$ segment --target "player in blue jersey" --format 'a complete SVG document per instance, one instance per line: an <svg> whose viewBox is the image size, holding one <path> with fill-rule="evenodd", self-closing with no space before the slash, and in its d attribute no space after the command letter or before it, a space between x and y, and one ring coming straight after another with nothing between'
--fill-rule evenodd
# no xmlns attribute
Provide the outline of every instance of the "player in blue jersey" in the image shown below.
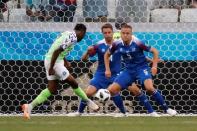
<svg viewBox="0 0 197 131"><path fill-rule="evenodd" d="M84 61L93 56L97 54L98 58L98 66L93 78L92 80L91 78L90 84L87 89L86 91L86 95L89 97L93 96L99 89L107 88L113 81L114 79L120 71L121 67L121 58L119 54L114 53L111 58L111 62L110 60L112 66L110 67L112 72L112 77L109 79L105 77L105 73L104 56L105 53L113 42L113 28L111 24L106 24L102 26L101 30L103 34L104 38L104 39L98 42L94 45L89 47L88 48L87 52L83 55L82 60ZM121 96L119 94L113 97L112 98L112 99L117 107L118 107L123 116L125 116L125 110ZM84 102L83 99L80 103L79 110L78 109L79 114L82 114L87 104L85 100Z"/></svg>
<svg viewBox="0 0 197 131"><path fill-rule="evenodd" d="M89 47L87 51L83 56L82 58L83 60L87 60L88 58L93 56L97 54L98 58L98 66L93 78L90 82L90 84L87 89L86 92L87 96L90 97L94 95L99 89L106 89L109 85L113 83L114 80L120 72L121 70L121 55L117 53L114 53L110 58L110 67L112 74L112 75L109 79L105 77L105 73L104 56L105 53L112 44L114 42L113 39L113 29L111 25L112 24L106 24L102 26L102 29L101 29L104 36L104 39L100 41L95 45ZM132 93L136 95L143 104L148 110L152 117L153 116L157 117L158 115L153 109L146 96L140 90L137 86L133 84L132 89ZM116 115L117 117L121 116L125 116L125 111L122 99L118 92L115 96L111 97L115 104L119 109L122 114ZM77 114L79 115L82 114L86 106L86 102L82 101L80 103L79 109Z"/></svg>
<svg viewBox="0 0 197 131"><path fill-rule="evenodd" d="M117 53L121 54L123 61L126 65L124 70L117 76L113 83L108 88L108 89L112 95L112 96L118 93L123 89L127 88L131 91L128 87L130 85L138 79L139 79L141 84L143 84L148 93L152 95L155 100L161 105L165 112L172 116L176 115L177 113L176 111L168 107L163 98L159 92L159 91L154 88L150 71L154 76L157 72L158 55L158 51L155 48L148 46L145 45L144 42L133 36L132 35L132 27L126 24L121 27L121 39L123 39L119 42L114 42L110 48L106 53L104 57L105 61L105 65L106 69L105 73L106 77L110 78L111 76L110 61L110 56L115 53ZM150 70L144 54L144 50L145 51L153 53L153 61L151 71Z"/></svg>

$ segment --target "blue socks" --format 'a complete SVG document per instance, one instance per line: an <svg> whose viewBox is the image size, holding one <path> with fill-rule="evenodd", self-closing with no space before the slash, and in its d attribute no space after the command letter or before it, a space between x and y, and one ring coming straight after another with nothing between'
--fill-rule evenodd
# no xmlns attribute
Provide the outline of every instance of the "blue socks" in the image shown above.
<svg viewBox="0 0 197 131"><path fill-rule="evenodd" d="M142 105L148 110L148 114L149 113L155 112L154 111L146 95L142 92L141 93L138 97L137 95L137 97Z"/></svg>
<svg viewBox="0 0 197 131"><path fill-rule="evenodd" d="M144 93L142 93L138 96L137 97L142 105L144 105L144 107L148 110L148 114L149 113L155 112L154 111L147 97ZM165 111L169 108L168 107L160 93L156 90L155 90L152 95L154 99L158 104L162 106L162 107ZM126 112L123 104L122 97L121 98L120 94L117 95L112 97L112 99L115 104L119 109L121 113L125 113ZM81 100L79 108L79 112L82 113L83 113L86 106L87 106L87 102L82 100Z"/></svg>
<svg viewBox="0 0 197 131"><path fill-rule="evenodd" d="M119 108L120 112L125 114L126 113L123 102L122 97L121 98L120 94L117 95L112 97L112 99L117 107ZM83 100L80 101L79 110L78 108L79 113L83 113L86 106L87 106L87 102Z"/></svg>
<svg viewBox="0 0 197 131"><path fill-rule="evenodd" d="M82 100L80 101L79 110L78 108L79 113L83 113L85 108L87 105L87 101Z"/></svg>
<svg viewBox="0 0 197 131"><path fill-rule="evenodd" d="M157 101L159 105L161 105L164 110L166 111L168 108L168 107L164 100L162 96L159 92L160 91L155 90L152 95L155 100L156 101Z"/></svg>
<svg viewBox="0 0 197 131"><path fill-rule="evenodd" d="M125 114L126 113L123 102L122 97L121 98L120 94L118 94L114 96L113 95L112 99L115 104L119 109L121 113Z"/></svg>

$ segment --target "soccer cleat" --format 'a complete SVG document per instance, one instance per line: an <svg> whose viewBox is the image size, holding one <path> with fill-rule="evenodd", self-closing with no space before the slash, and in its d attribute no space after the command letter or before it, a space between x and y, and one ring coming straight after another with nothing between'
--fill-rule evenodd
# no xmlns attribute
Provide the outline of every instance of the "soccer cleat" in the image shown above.
<svg viewBox="0 0 197 131"><path fill-rule="evenodd" d="M160 116L157 112L153 112L148 114L152 117L160 117Z"/></svg>
<svg viewBox="0 0 197 131"><path fill-rule="evenodd" d="M95 111L98 111L99 110L99 106L92 101L93 100L88 99L87 103L88 107Z"/></svg>
<svg viewBox="0 0 197 131"><path fill-rule="evenodd" d="M29 106L29 104L24 104L22 105L23 117L26 119L30 119L31 110Z"/></svg>
<svg viewBox="0 0 197 131"><path fill-rule="evenodd" d="M170 108L169 107L166 111L170 116L174 116L177 115L177 111Z"/></svg>
<svg viewBox="0 0 197 131"><path fill-rule="evenodd" d="M128 117L127 114L119 113L115 113L117 114L113 115L113 117Z"/></svg>

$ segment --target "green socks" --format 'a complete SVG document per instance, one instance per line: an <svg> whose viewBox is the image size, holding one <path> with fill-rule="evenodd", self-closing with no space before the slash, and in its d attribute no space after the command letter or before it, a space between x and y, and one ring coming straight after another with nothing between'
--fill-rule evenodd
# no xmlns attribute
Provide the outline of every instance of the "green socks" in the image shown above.
<svg viewBox="0 0 197 131"><path fill-rule="evenodd" d="M84 91L79 87L77 89L73 89L76 95L78 96L83 100L87 101L88 99L88 98Z"/></svg>
<svg viewBox="0 0 197 131"><path fill-rule="evenodd" d="M51 97L51 93L48 89L48 88L44 89L30 104L32 107L32 109L36 106L46 101L47 100L50 95ZM79 87L77 89L73 89L76 95L78 96L83 100L87 101L88 99L88 98L84 91Z"/></svg>
<svg viewBox="0 0 197 131"><path fill-rule="evenodd" d="M32 109L33 108L38 105L42 103L47 100L50 95L51 97L51 93L48 89L48 88L44 89L34 100L30 103L32 105Z"/></svg>

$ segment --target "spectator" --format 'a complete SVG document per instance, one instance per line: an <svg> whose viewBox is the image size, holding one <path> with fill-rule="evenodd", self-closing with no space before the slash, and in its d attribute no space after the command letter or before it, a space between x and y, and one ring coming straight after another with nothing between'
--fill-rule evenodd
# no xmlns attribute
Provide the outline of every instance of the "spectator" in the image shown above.
<svg viewBox="0 0 197 131"><path fill-rule="evenodd" d="M151 10L161 8L169 8L170 6L170 0L146 0L148 4L149 9Z"/></svg>
<svg viewBox="0 0 197 131"><path fill-rule="evenodd" d="M187 2L188 4L188 0L170 0L170 2L169 3L171 8L173 8L178 9L179 13L180 16L181 9L188 7Z"/></svg>
<svg viewBox="0 0 197 131"><path fill-rule="evenodd" d="M107 0L83 0L83 15L85 19L86 22L107 22L107 17L108 13L107 8Z"/></svg>
<svg viewBox="0 0 197 131"><path fill-rule="evenodd" d="M0 22L3 22L4 21L3 14L6 10L7 12L7 4L6 3L10 0L0 0Z"/></svg>
<svg viewBox="0 0 197 131"><path fill-rule="evenodd" d="M197 8L197 0L188 0L188 4L190 7L191 8Z"/></svg>
<svg viewBox="0 0 197 131"><path fill-rule="evenodd" d="M41 7L45 5L46 3L47 5L47 0L27 0L25 1L26 5L26 15L29 16L32 21L36 21L38 19L41 21L43 21L45 18L41 12Z"/></svg>
<svg viewBox="0 0 197 131"><path fill-rule="evenodd" d="M181 9L186 7L187 5L187 1L189 0L146 0L148 4L150 10L161 8L175 8L179 10L180 11Z"/></svg>
<svg viewBox="0 0 197 131"><path fill-rule="evenodd" d="M45 8L45 15L46 17L51 16L55 22L72 22L74 17L77 5L77 4L76 0L50 0L48 5Z"/></svg>

